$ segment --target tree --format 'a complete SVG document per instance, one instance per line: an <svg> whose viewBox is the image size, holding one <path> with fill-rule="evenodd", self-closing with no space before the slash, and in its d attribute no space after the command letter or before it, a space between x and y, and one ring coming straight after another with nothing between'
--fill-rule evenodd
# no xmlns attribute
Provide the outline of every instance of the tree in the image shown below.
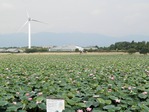
<svg viewBox="0 0 149 112"><path fill-rule="evenodd" d="M143 47L139 52L141 54L147 54L149 51L149 49L147 47Z"/></svg>
<svg viewBox="0 0 149 112"><path fill-rule="evenodd" d="M25 52L28 53L41 52L48 52L48 49L46 48L33 48L29 49L25 49Z"/></svg>
<svg viewBox="0 0 149 112"><path fill-rule="evenodd" d="M81 51L77 48L76 47L75 52L79 52Z"/></svg>
<svg viewBox="0 0 149 112"><path fill-rule="evenodd" d="M128 51L129 54L133 54L137 52L136 49L132 48L131 47Z"/></svg>
<svg viewBox="0 0 149 112"><path fill-rule="evenodd" d="M131 46L130 42L123 41L125 42L119 42L115 43L115 48L113 45L110 47L120 50L128 50Z"/></svg>
<svg viewBox="0 0 149 112"><path fill-rule="evenodd" d="M146 42L144 41L141 42L138 42L137 45L137 49L136 47L137 51L141 51L143 47L143 50L146 45Z"/></svg>

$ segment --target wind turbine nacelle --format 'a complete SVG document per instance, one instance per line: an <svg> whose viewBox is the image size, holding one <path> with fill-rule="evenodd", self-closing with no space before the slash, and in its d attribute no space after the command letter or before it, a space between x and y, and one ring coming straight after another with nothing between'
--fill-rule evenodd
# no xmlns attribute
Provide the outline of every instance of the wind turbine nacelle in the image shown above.
<svg viewBox="0 0 149 112"><path fill-rule="evenodd" d="M32 21L32 18L28 18L28 21Z"/></svg>

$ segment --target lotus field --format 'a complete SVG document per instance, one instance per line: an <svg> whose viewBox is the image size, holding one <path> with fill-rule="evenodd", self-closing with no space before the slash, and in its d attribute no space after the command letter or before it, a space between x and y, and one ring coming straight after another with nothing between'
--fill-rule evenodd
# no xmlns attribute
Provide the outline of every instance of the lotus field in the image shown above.
<svg viewBox="0 0 149 112"><path fill-rule="evenodd" d="M79 55L62 55L32 54L19 55L15 54L7 54L3 55L0 55L0 112L46 112L46 97L55 98L61 98L65 100L65 108L64 112L149 112L149 55L91 55L85 54Z"/></svg>

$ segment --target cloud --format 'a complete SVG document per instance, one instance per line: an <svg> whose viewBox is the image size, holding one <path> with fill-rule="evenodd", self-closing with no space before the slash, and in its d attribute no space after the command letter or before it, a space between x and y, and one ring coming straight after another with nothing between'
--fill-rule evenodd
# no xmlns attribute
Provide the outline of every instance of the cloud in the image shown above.
<svg viewBox="0 0 149 112"><path fill-rule="evenodd" d="M102 10L96 9L92 11L91 14L97 16L95 15L100 15L101 11Z"/></svg>
<svg viewBox="0 0 149 112"><path fill-rule="evenodd" d="M0 4L0 9L3 10L10 10L14 9L14 5L13 5L9 3L5 3L7 2Z"/></svg>
<svg viewBox="0 0 149 112"><path fill-rule="evenodd" d="M7 33L12 32L12 29L17 29L17 27L21 26L24 22L26 19L26 9L27 9L31 17L49 23L49 27L47 28L43 25L32 23L32 31L35 32L47 31L54 32L82 32L97 33L115 36L127 35L132 34L130 33L135 34L139 32L141 34L145 34L149 35L148 28L149 30L149 21L148 23L149 17L149 0L92 0L94 1L88 0L37 0L1 0L0 4L1 22L0 30L1 29L0 33L6 32ZM25 33L28 30L24 30Z"/></svg>

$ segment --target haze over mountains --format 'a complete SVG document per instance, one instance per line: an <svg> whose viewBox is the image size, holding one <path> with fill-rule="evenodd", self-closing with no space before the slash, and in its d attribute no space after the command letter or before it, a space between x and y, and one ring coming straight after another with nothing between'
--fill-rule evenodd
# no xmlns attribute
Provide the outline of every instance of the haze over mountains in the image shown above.
<svg viewBox="0 0 149 112"><path fill-rule="evenodd" d="M100 47L108 46L115 43L116 42L124 41L128 41L130 42L133 40L137 42L140 41L148 41L148 36L140 35L131 35L120 37L113 37L99 34L93 33L82 33L78 32L70 33L56 33L46 32L43 32L39 33L33 33L32 36L32 46L47 46L56 45L56 46L72 44L81 46L85 47L86 46L92 46L97 45ZM28 45L28 34L26 33L14 33L12 34L0 34L0 47L23 47Z"/></svg>
<svg viewBox="0 0 149 112"><path fill-rule="evenodd" d="M28 46L28 30L29 26L27 25L22 28L19 32L17 32L20 27L25 23L25 21L33 19L47 23L49 24L39 24L31 21L32 46L46 46L57 45L55 46L73 44L81 46L92 46L97 45L101 47L108 46L117 42L123 41L127 41L131 42L133 40L137 42L140 41L149 41L149 21L148 23L149 17L149 0L92 0L94 1L88 0L29 0L0 0L0 11L1 15L0 28L0 47L21 47Z"/></svg>

